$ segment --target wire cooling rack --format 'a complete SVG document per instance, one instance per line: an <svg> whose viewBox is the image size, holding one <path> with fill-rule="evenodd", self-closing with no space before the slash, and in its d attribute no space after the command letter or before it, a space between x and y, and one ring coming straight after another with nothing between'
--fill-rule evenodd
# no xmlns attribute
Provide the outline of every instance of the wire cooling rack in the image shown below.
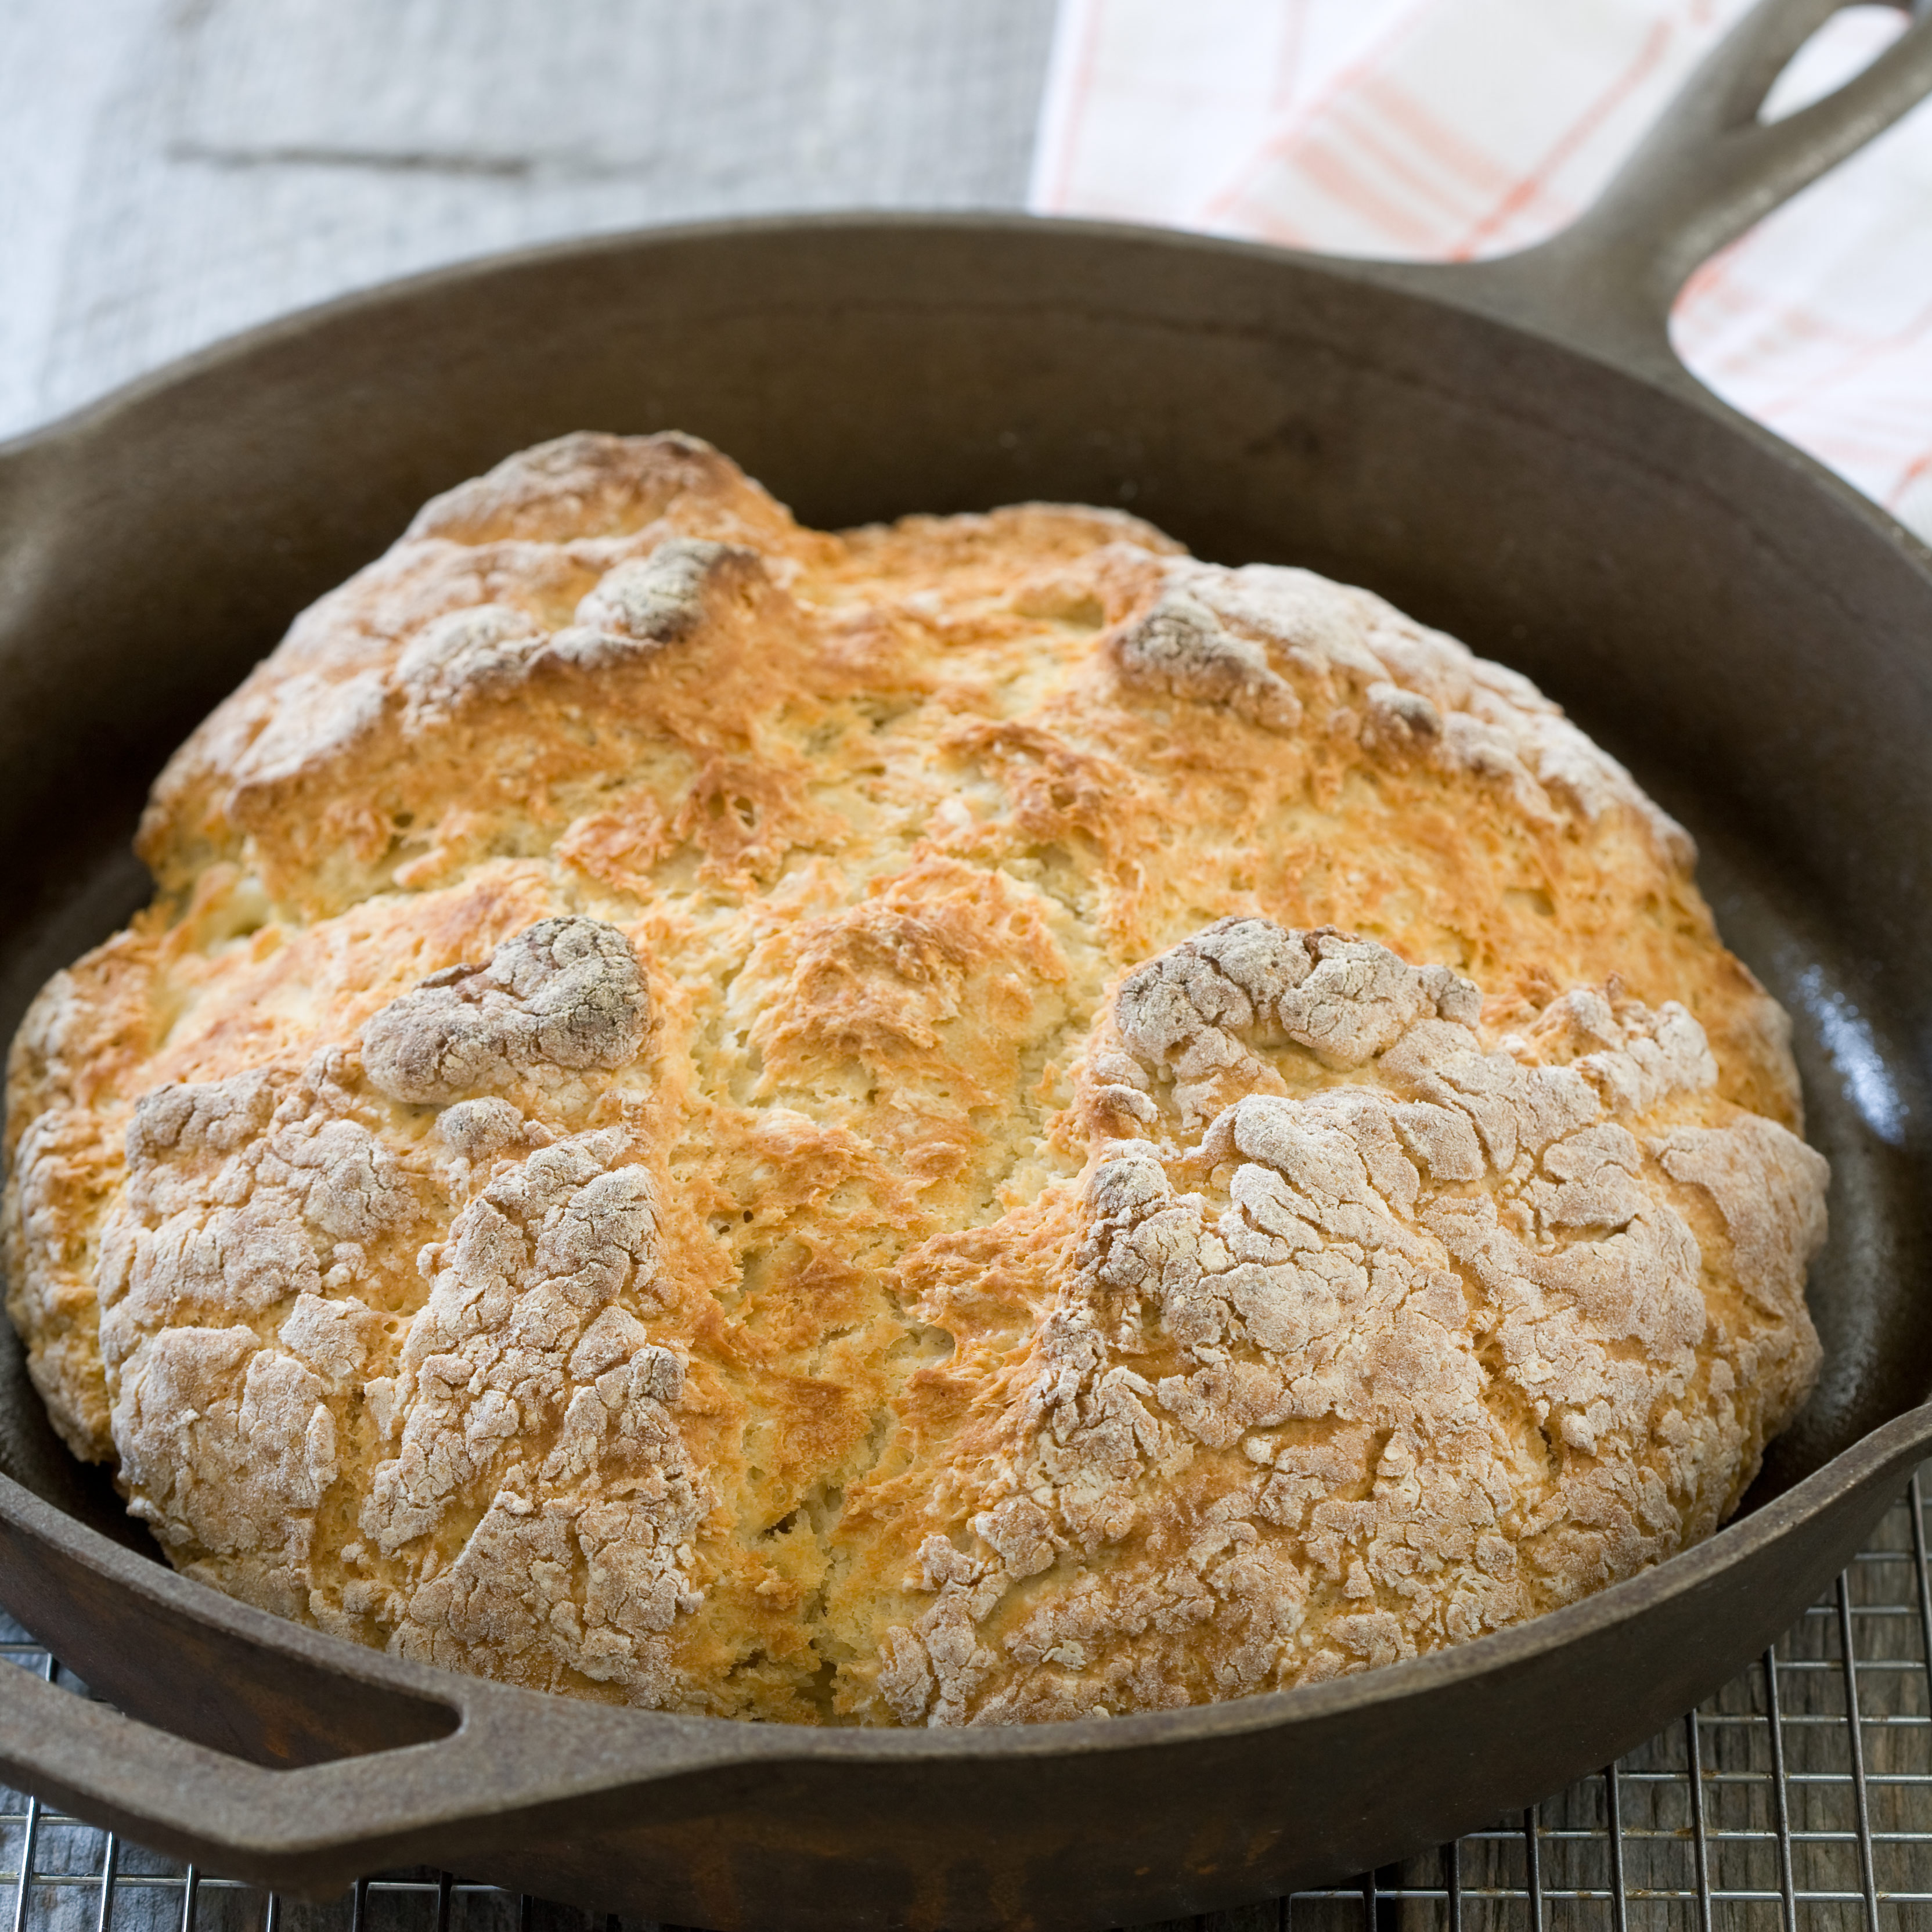
<svg viewBox="0 0 1932 1932"><path fill-rule="evenodd" d="M1932 1596L1924 1495L1928 1462L1833 1587L1759 1663L1648 1744L1542 1804L1428 1855L1333 1887L1184 1922L1200 1932L1932 1932ZM327 1904L284 1898L174 1862L0 1787L0 1932L672 1932L583 1912L428 1870L386 1872ZM71 1681L26 1634L0 1616L0 1654L55 1682Z"/></svg>

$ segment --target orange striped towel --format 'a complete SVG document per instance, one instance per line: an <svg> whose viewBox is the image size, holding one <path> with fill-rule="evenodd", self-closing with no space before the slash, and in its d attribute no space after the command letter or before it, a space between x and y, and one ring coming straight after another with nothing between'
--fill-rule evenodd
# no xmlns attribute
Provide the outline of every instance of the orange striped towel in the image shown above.
<svg viewBox="0 0 1932 1932"><path fill-rule="evenodd" d="M1035 155L1030 202L1036 211L1158 222L1344 254L1463 259L1507 253L1554 232L1588 203L1678 85L1751 0L1062 0ZM1678 298L1672 332L1684 360L1720 395L1829 464L1925 537L1932 539L1932 104L1926 104L1703 268ZM1772 117L1825 93L1859 68L1905 26L1892 7L1858 6L1839 14L1800 52L1766 105Z"/></svg>

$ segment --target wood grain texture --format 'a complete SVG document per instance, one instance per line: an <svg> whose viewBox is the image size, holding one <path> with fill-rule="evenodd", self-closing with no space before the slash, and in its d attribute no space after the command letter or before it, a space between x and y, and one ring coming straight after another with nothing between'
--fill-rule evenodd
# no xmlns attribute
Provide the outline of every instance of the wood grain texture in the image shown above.
<svg viewBox="0 0 1932 1932"><path fill-rule="evenodd" d="M10 0L0 8L0 435L17 433L188 351L277 314L402 274L503 249L656 223L773 211L854 207L1018 207L1024 194L1054 0Z"/></svg>

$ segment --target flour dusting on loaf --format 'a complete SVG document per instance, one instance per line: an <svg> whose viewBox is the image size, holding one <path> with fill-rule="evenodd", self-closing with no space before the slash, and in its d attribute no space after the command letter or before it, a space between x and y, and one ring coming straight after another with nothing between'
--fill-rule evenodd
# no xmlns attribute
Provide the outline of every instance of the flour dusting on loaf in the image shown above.
<svg viewBox="0 0 1932 1932"><path fill-rule="evenodd" d="M46 988L14 1042L8 1096L7 1303L54 1424L78 1455L105 1462L178 1567L232 1594L393 1653L542 1688L651 1708L817 1723L968 1724L1117 1714L1318 1683L1501 1628L1623 1578L1706 1536L1735 1505L1818 1370L1804 1279L1823 1235L1826 1164L1805 1144L1783 1014L1715 937L1684 836L1533 686L1370 595L1290 568L1206 565L1118 512L1046 505L818 534L694 438L584 435L531 450L430 503L392 550L314 607L170 764L141 829L155 905Z"/></svg>

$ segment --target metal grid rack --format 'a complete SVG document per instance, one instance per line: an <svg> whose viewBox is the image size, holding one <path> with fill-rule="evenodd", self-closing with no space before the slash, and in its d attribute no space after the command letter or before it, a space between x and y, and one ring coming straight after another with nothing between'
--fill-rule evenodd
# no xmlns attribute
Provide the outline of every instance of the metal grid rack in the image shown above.
<svg viewBox="0 0 1932 1932"><path fill-rule="evenodd" d="M1762 1660L1675 1726L1608 1768L1523 1814L1429 1855L1337 1886L1180 1924L1216 1932L1932 1932L1932 1580L1925 1511L1932 1463L1927 1464L1835 1585ZM648 1932L646 1929L422 1870L382 1874L326 1904L282 1898L188 1868L0 1787L0 1932ZM66 1681L52 1657L0 1617L0 1654L55 1682Z"/></svg>

